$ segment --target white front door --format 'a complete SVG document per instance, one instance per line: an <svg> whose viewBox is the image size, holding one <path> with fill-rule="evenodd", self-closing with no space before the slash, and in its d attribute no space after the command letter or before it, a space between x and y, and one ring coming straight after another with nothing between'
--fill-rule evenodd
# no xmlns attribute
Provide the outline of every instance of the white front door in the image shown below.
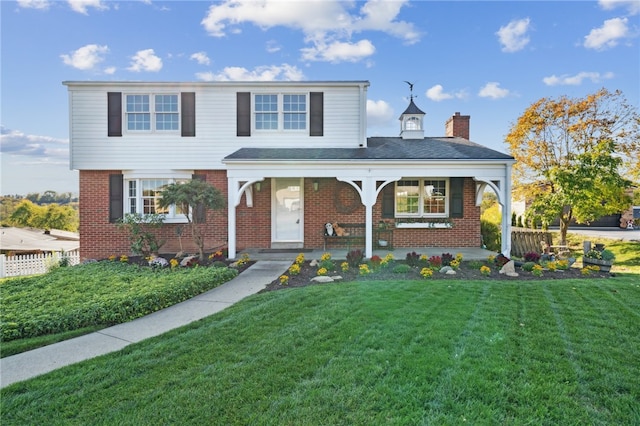
<svg viewBox="0 0 640 426"><path fill-rule="evenodd" d="M301 178L274 178L272 182L272 243L279 245L285 245L292 248L298 248L303 246L303 182Z"/></svg>

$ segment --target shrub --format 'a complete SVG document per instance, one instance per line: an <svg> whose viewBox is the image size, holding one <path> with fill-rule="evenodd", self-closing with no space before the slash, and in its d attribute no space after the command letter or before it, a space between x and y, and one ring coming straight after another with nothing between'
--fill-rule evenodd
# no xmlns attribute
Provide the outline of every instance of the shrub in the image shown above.
<svg viewBox="0 0 640 426"><path fill-rule="evenodd" d="M364 257L364 255L361 250L357 249L358 250L351 250L347 255L346 259L350 266L356 268L354 267L358 267L362 261Z"/></svg>
<svg viewBox="0 0 640 426"><path fill-rule="evenodd" d="M330 271L335 269L335 265L334 265L333 261L326 259L321 261L319 265L319 268L323 268L328 270Z"/></svg>
<svg viewBox="0 0 640 426"><path fill-rule="evenodd" d="M536 264L535 262L527 262L522 265L522 269L528 272L531 272Z"/></svg>
<svg viewBox="0 0 640 426"><path fill-rule="evenodd" d="M451 264L451 262L454 258L452 254L448 253L443 253L441 257L442 262L442 266L450 266Z"/></svg>
<svg viewBox="0 0 640 426"><path fill-rule="evenodd" d="M540 254L539 254L536 252L527 252L529 253L525 253L524 258L525 262L538 262L540 259Z"/></svg>
<svg viewBox="0 0 640 426"><path fill-rule="evenodd" d="M407 264L399 264L394 267L392 271L394 272L392 273L405 274L411 272L412 270L411 266L410 266Z"/></svg>
<svg viewBox="0 0 640 426"><path fill-rule="evenodd" d="M601 256L602 260L608 261L612 261L615 260L615 255L611 250L605 249L601 251Z"/></svg>
<svg viewBox="0 0 640 426"><path fill-rule="evenodd" d="M469 267L472 269L481 269L484 264L482 261L474 260L473 260L469 262Z"/></svg>
<svg viewBox="0 0 640 426"><path fill-rule="evenodd" d="M428 260L429 263L431 267L438 268L440 268L442 265L442 260L440 256L431 256Z"/></svg>
<svg viewBox="0 0 640 426"><path fill-rule="evenodd" d="M420 261L420 254L419 254L414 251L415 252L407 253L406 258L406 264L412 267L418 266L418 265Z"/></svg>
<svg viewBox="0 0 640 426"><path fill-rule="evenodd" d="M489 250L494 251L499 251L501 248L501 231L499 226L489 221L485 220L481 220L481 233L484 246Z"/></svg>
<svg viewBox="0 0 640 426"><path fill-rule="evenodd" d="M150 214L128 213L117 224L118 228L129 234L128 236L132 253L146 257L153 253L158 253L165 241L158 238L159 229L161 228L164 220L164 215L158 214Z"/></svg>

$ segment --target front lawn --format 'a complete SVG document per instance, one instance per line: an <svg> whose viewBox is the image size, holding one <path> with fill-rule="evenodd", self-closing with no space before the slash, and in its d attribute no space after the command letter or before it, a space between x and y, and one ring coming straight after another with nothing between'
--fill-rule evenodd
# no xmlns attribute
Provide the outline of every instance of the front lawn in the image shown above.
<svg viewBox="0 0 640 426"><path fill-rule="evenodd" d="M2 424L241 424L333 424L356 425L389 424L546 424L632 425L640 422L640 283L636 274L603 279L530 281L449 280L373 281L331 284L263 293L251 297L211 317L110 354L7 387L2 392Z"/></svg>

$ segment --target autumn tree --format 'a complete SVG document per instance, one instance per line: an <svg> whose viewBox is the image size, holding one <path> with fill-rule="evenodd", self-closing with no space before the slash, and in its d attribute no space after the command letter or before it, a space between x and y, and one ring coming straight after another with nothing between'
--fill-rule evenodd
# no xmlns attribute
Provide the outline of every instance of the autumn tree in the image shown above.
<svg viewBox="0 0 640 426"><path fill-rule="evenodd" d="M605 215L617 213L629 207L631 200L624 192L631 184L630 178L638 179L640 172L640 118L635 107L630 106L620 91L611 92L603 89L583 98L572 99L564 96L557 99L543 98L532 104L512 126L506 140L511 154L516 160L513 170L514 192L530 201L529 211L535 220L546 226L559 217L561 244L566 244L567 231L572 220L578 223L588 223Z"/></svg>
<svg viewBox="0 0 640 426"><path fill-rule="evenodd" d="M225 199L219 190L202 180L198 179L193 179L185 183L175 183L167 185L161 192L161 198L159 202L160 207L164 208L173 205L186 216L191 233L192 239L198 248L200 261L204 259L204 232L201 225L203 224L207 209L217 210L222 209L225 205Z"/></svg>
<svg viewBox="0 0 640 426"><path fill-rule="evenodd" d="M50 204L46 206L39 206L24 198L15 208L6 220L6 224L19 227L30 227L44 229L55 229L71 231L77 231L78 227L78 215L76 210L69 206L61 206L57 204Z"/></svg>

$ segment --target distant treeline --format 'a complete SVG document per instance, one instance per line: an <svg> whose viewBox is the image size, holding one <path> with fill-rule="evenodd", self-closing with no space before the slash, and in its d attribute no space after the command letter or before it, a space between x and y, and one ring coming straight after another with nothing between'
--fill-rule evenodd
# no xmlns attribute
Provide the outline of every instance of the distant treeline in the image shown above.
<svg viewBox="0 0 640 426"><path fill-rule="evenodd" d="M78 202L78 197L70 192L58 193L54 191L46 191L43 193L29 193L25 196L21 195L6 195L1 198L8 198L16 200L21 200L25 199L30 201L34 204L39 205L56 204L63 205Z"/></svg>

